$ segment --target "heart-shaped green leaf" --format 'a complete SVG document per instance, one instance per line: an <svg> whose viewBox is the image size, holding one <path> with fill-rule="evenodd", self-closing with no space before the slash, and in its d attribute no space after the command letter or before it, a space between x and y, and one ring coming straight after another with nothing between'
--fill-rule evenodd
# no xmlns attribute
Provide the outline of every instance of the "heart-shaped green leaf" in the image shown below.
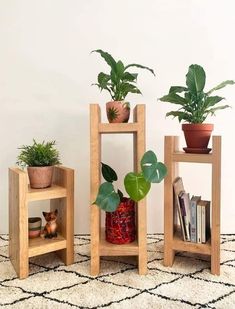
<svg viewBox="0 0 235 309"><path fill-rule="evenodd" d="M150 190L151 184L150 182L146 181L142 173L135 173L131 172L126 175L124 181L125 188L131 199L137 202L144 198Z"/></svg>
<svg viewBox="0 0 235 309"><path fill-rule="evenodd" d="M154 152L150 150L151 151L147 151L142 158L141 162L141 166L143 173L145 180L153 183L158 183L162 181L166 175L167 174L167 170L166 166L162 163L157 161L157 158Z"/></svg>
<svg viewBox="0 0 235 309"><path fill-rule="evenodd" d="M112 184L113 183L106 182L100 185L98 194L94 204L97 204L99 207L107 212L112 212L116 210L120 202L120 198L118 193L116 193Z"/></svg>
<svg viewBox="0 0 235 309"><path fill-rule="evenodd" d="M112 182L117 180L118 178L116 173L110 166L105 164L101 162L102 166L102 175L107 182Z"/></svg>

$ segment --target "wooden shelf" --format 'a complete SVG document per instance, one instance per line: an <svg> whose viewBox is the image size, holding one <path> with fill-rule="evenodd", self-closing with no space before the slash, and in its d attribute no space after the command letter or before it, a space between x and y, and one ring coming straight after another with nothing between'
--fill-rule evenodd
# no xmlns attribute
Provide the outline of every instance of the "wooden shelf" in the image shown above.
<svg viewBox="0 0 235 309"><path fill-rule="evenodd" d="M140 171L140 161L145 151L145 106L142 104L136 106L133 110L133 123L101 123L101 115L100 106L97 104L90 104L90 176L91 186L90 197L91 203L95 200L99 188L101 176L100 170L101 154L101 138L102 134L133 134L133 145L134 171ZM142 199L138 204L136 208L136 219L137 230L136 234L137 241L129 244L121 245L117 245L106 242L104 238L104 233L101 228L101 211L99 207L95 205L91 206L90 216L91 232L91 274L95 276L99 274L100 268L100 256L137 256L138 262L139 274L147 274L147 240L146 217L146 200Z"/></svg>
<svg viewBox="0 0 235 309"><path fill-rule="evenodd" d="M33 189L28 186L28 173L17 168L10 168L9 173L9 256L15 270L20 279L27 278L29 271L29 258L35 256L49 252L56 251L62 260L67 265L73 263L74 259L74 172L72 169L61 166L55 166L53 176L53 186L43 189ZM45 239L40 237L33 239L28 239L28 202L35 201L45 200L50 199L50 211L58 209L58 215L57 220L59 233L57 238L49 239Z"/></svg>
<svg viewBox="0 0 235 309"><path fill-rule="evenodd" d="M180 231L176 231L173 237L173 239L172 248L177 251L185 251L189 252L202 254L211 255L211 244L209 239L205 244L189 242L185 241L182 240L182 236Z"/></svg>
<svg viewBox="0 0 235 309"><path fill-rule="evenodd" d="M28 251L29 253L29 257L31 257L47 253L63 249L65 249L67 245L66 240L66 239L59 234L58 235L56 238L50 239L46 239L39 237L33 239L29 239L29 247Z"/></svg>
<svg viewBox="0 0 235 309"><path fill-rule="evenodd" d="M138 131L139 129L139 124L137 123L99 123L99 132L104 134L107 133L119 133L117 134L124 133L134 133Z"/></svg>
<svg viewBox="0 0 235 309"><path fill-rule="evenodd" d="M29 186L28 185L28 190L27 197L28 201L34 201L45 200L49 199L62 198L67 196L67 192L66 188L53 184L51 187L43 189L33 189Z"/></svg>
<svg viewBox="0 0 235 309"><path fill-rule="evenodd" d="M213 154L199 154L187 153L180 151L178 151L172 154L172 161L177 162L183 162L200 163L212 163L213 158Z"/></svg>
<svg viewBox="0 0 235 309"><path fill-rule="evenodd" d="M175 136L165 136L165 165L167 166L168 172L164 180L164 266L172 266L174 261L175 251L185 251L195 253L210 255L211 257L211 273L218 275L220 274L220 197L221 183L220 185L221 177L221 136L212 136L212 153L208 154L197 154L185 153L179 150L179 137ZM176 223L174 221L177 216L176 212L177 212L174 202L173 191L173 182L179 175L178 170L178 166L180 162L201 163L206 163L211 164L212 168L211 186L212 190L211 203L211 239L205 244L195 243L184 241L182 239L179 232L174 233Z"/></svg>
<svg viewBox="0 0 235 309"><path fill-rule="evenodd" d="M99 251L101 256L134 256L138 255L139 249L139 247L137 241L127 244L120 244L122 245L114 244L110 243L105 240L105 232L103 228L101 231L101 238L99 246Z"/></svg>

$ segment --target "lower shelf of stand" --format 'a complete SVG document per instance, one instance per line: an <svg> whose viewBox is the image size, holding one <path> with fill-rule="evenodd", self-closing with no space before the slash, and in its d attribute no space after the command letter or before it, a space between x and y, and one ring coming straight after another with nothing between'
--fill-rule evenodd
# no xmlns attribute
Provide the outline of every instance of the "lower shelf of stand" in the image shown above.
<svg viewBox="0 0 235 309"><path fill-rule="evenodd" d="M29 253L29 257L31 257L47 253L59 250L66 248L66 239L59 234L58 235L56 238L48 239L46 239L39 237L33 239L29 239L29 250L28 248Z"/></svg>
<svg viewBox="0 0 235 309"><path fill-rule="evenodd" d="M172 248L177 251L185 251L195 253L203 254L207 255L211 255L211 248L210 239L204 244L191 242L183 241L182 238L181 233L180 231L176 231L174 235L173 240Z"/></svg>
<svg viewBox="0 0 235 309"><path fill-rule="evenodd" d="M105 234L104 229L101 229L101 236L99 248L100 256L135 256L139 255L139 248L138 244L136 240L134 242L127 244L120 244L122 245L114 244L110 243L105 240Z"/></svg>

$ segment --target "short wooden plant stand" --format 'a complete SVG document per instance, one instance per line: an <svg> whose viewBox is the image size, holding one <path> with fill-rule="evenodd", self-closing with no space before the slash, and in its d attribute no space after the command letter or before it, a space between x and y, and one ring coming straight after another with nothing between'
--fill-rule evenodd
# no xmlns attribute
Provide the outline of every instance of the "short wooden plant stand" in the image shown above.
<svg viewBox="0 0 235 309"><path fill-rule="evenodd" d="M179 151L179 137L173 136L165 136L165 162L168 172L164 182L164 266L172 266L174 261L175 251L185 251L195 253L203 254L211 256L211 274L220 275L220 193L221 171L221 136L212 136L212 153L206 154L195 154ZM176 212L176 208L174 204L173 189L173 183L178 174L178 164L181 162L212 164L212 173L211 184L212 188L211 209L211 238L205 244L183 241L176 224L174 220L177 216Z"/></svg>
<svg viewBox="0 0 235 309"><path fill-rule="evenodd" d="M134 157L134 171L140 171L140 161L145 151L145 105L137 105L133 111L134 123L101 123L101 114L99 104L90 104L90 164L91 198L91 204L95 201L100 183L101 143L101 138L102 134L133 134L134 142L134 149L133 153ZM137 227L137 240L129 244L119 245L109 243L105 239L104 228L101 228L101 212L99 207L95 205L91 205L91 273L94 276L99 274L100 270L100 256L138 256L138 262L139 274L146 274L147 270L147 255L146 232L146 204L145 199L141 200L136 207L137 219L136 223Z"/></svg>
<svg viewBox="0 0 235 309"><path fill-rule="evenodd" d="M74 170L60 166L55 166L53 184L51 187L43 189L33 189L28 186L28 176L26 172L18 168L10 168L9 171L9 257L16 272L20 279L27 277L29 272L29 258L35 256L54 251L56 251L62 260L66 265L73 263L74 259L74 225L73 221L74 211ZM50 200L50 206L51 210L58 209L58 216L57 220L58 226L58 234L57 238L50 239L46 239L39 237L32 239L28 239L28 203L34 201L39 201L41 200Z"/></svg>

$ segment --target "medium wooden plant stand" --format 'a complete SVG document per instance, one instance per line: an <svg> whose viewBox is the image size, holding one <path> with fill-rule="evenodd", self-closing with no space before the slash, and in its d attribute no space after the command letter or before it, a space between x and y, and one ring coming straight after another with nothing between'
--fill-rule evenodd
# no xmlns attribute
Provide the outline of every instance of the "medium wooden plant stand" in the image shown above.
<svg viewBox="0 0 235 309"><path fill-rule="evenodd" d="M54 251L56 251L62 260L67 265L72 264L74 260L74 174L73 170L65 167L57 166L54 169L54 177L52 186L44 189L33 189L28 186L28 176L26 172L18 168L10 168L9 171L9 257L16 272L20 279L27 277L29 272L29 258L35 256ZM34 201L47 200L50 199L50 206L51 210L58 209L58 216L57 220L58 226L58 237L51 239L46 239L39 237L32 239L28 239L28 203Z"/></svg>
<svg viewBox="0 0 235 309"><path fill-rule="evenodd" d="M175 251L183 251L208 255L211 257L211 274L220 275L220 193L221 171L221 136L212 136L212 153L208 154L202 154L186 153L179 150L179 137L175 136L165 136L165 162L168 172L164 182L164 266L172 266L174 261ZM211 212L211 237L205 244L183 241L174 218L176 217L176 208L174 204L173 191L173 183L178 174L178 164L181 162L211 164L212 168L211 187L212 185Z"/></svg>
<svg viewBox="0 0 235 309"><path fill-rule="evenodd" d="M147 255L146 232L146 203L145 198L138 203L136 208L137 218L137 240L129 244L119 245L109 243L105 239L104 230L101 226L101 212L99 207L92 204L94 202L97 195L101 177L100 173L101 153L101 138L102 134L133 134L134 142L133 152L134 158L134 171L140 171L140 161L145 151L145 105L137 105L133 111L134 123L101 123L101 117L100 106L97 104L90 104L90 173L91 189L90 194L91 202L91 213L90 217L91 223L91 274L95 276L99 274L100 270L100 256L138 256L138 262L139 274L146 274L147 270Z"/></svg>

